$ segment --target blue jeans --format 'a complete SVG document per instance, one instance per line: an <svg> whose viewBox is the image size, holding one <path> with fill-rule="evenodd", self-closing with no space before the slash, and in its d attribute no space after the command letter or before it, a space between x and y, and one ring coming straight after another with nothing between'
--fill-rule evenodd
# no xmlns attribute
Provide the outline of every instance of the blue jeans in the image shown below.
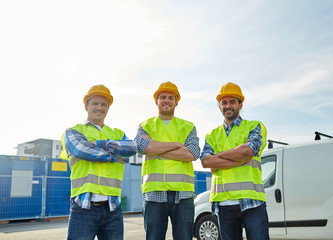
<svg viewBox="0 0 333 240"><path fill-rule="evenodd" d="M223 206L219 206L219 220L221 235L223 240L243 240L242 231L243 226L246 232L246 236L247 240L269 240L269 229L268 218L267 211L265 203L255 208L248 209L242 212L241 213L240 205Z"/></svg>
<svg viewBox="0 0 333 240"><path fill-rule="evenodd" d="M174 240L193 240L194 214L194 202L193 198L183 199L179 201L181 202L175 205L175 192L167 192L167 203L161 203L149 201L144 201L143 213L144 215L144 225L146 233L146 240L165 240L168 224L168 217L170 216L171 221L172 225L172 232Z"/></svg>
<svg viewBox="0 0 333 240"><path fill-rule="evenodd" d="M110 239L115 240L123 240L123 234L124 230L123 225L123 213L120 205L115 211L110 212L109 206L108 204L95 206L92 204L90 209L83 209L74 202L72 203L69 220L68 233L67 240L94 240L96 235L99 240L106 240Z"/></svg>

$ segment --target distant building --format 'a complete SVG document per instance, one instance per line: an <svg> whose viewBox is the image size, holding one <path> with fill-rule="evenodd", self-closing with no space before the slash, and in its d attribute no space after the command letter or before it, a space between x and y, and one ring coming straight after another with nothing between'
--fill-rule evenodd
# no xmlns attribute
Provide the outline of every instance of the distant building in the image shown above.
<svg viewBox="0 0 333 240"><path fill-rule="evenodd" d="M32 141L20 144L18 144L17 149L17 155L21 156L40 157L60 158L60 154L62 150L61 140L39 139L38 139Z"/></svg>
<svg viewBox="0 0 333 240"><path fill-rule="evenodd" d="M136 155L129 157L129 163L137 165L141 165L143 161L143 155L139 153L136 154Z"/></svg>

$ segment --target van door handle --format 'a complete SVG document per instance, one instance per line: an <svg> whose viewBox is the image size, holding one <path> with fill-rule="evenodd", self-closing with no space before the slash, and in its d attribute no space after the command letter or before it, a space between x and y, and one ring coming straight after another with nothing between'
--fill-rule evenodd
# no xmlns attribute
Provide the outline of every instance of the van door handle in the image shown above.
<svg viewBox="0 0 333 240"><path fill-rule="evenodd" d="M277 203L281 203L281 193L280 189L276 189L275 192L275 198Z"/></svg>

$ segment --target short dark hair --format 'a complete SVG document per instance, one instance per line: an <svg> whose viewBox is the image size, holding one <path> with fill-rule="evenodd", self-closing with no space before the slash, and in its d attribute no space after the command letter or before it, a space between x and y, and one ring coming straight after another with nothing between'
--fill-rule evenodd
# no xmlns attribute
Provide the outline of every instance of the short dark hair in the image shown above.
<svg viewBox="0 0 333 240"><path fill-rule="evenodd" d="M240 105L242 102L243 101L239 98L237 98ZM219 104L220 102L221 104L222 99L221 97Z"/></svg>
<svg viewBox="0 0 333 240"><path fill-rule="evenodd" d="M160 94L161 93L159 93L156 98L156 100L159 98ZM174 96L177 103L177 97L175 93Z"/></svg>
<svg viewBox="0 0 333 240"><path fill-rule="evenodd" d="M90 101L90 98L89 97L86 101L86 105L87 107Z"/></svg>

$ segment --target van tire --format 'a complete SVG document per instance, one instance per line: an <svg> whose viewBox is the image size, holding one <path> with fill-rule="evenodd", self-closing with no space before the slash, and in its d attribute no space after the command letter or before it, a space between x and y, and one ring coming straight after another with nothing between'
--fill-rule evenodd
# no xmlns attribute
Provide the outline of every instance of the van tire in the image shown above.
<svg viewBox="0 0 333 240"><path fill-rule="evenodd" d="M201 217L195 226L195 235L198 240L221 240L219 232L219 229L216 216L211 215L205 215Z"/></svg>

